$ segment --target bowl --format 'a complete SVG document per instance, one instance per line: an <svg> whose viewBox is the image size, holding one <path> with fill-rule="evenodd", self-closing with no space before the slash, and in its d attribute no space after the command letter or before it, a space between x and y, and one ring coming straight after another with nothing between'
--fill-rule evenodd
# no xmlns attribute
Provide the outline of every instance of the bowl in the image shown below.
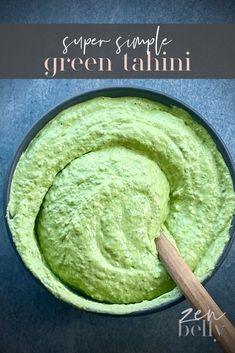
<svg viewBox="0 0 235 353"><path fill-rule="evenodd" d="M235 190L235 169L231 158L222 140L209 123L198 113L193 109L184 103L164 93L158 91L137 87L111 87L107 88L90 91L74 97L60 104L43 116L28 132L20 144L16 152L10 165L5 184L3 199L5 216L7 211L7 206L9 201L12 178L13 178L14 171L21 155L25 150L31 141L43 127L61 111L71 106L99 96L113 97L132 96L144 98L159 102L167 106L175 106L183 109L189 113L193 119L204 127L212 138L213 139L225 162L231 175L233 183L233 187ZM177 298L171 300L165 303L151 307L143 308L136 310L132 308L124 313L118 313L119 316L132 316L152 313L167 309L185 299L184 296L179 294ZM216 264L213 271L203 282L204 285L215 273L222 264L227 255L232 243L235 233L235 216L233 216L230 231L230 238ZM101 314L114 315L118 314L111 311L113 310L95 310L89 307L81 307L87 311L90 311ZM21 261L22 260L13 241L11 232L6 217L5 218L6 226L13 246ZM89 301L93 302L95 301L84 296ZM111 307L114 304L105 304ZM37 281L44 287L40 280ZM131 308L132 304L126 304ZM35 279L30 270L29 271Z"/></svg>

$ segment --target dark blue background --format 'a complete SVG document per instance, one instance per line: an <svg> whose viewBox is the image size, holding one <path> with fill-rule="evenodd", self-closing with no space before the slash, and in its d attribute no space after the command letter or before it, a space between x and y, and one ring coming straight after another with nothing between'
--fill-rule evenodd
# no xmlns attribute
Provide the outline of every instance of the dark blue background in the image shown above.
<svg viewBox="0 0 235 353"><path fill-rule="evenodd" d="M181 311L191 305L186 301L163 312L141 317L127 318L104 317L80 311L57 300L35 281L19 261L11 246L4 224L1 210L0 230L0 353L102 353L148 353L221 352L211 338L199 337L178 337L178 321ZM26 131L47 111L62 101L87 90L113 85L139 85L163 91L183 100L201 113L214 127L223 139L235 161L235 80L1 80L0 85L0 197L2 198L3 183L9 162ZM0 1L0 23L9 23L141 23L232 23L235 18L235 1L185 1L178 2L173 0L165 1L105 1L17 1ZM224 311L235 321L234 299L235 295L234 275L235 247L234 245L223 265L209 282L206 287Z"/></svg>

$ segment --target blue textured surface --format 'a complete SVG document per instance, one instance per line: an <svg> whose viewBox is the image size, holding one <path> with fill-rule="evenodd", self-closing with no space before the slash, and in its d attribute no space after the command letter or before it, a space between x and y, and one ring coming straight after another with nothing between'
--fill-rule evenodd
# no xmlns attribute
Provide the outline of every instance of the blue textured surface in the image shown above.
<svg viewBox="0 0 235 353"><path fill-rule="evenodd" d="M35 281L20 262L12 248L5 228L1 210L0 229L1 235L0 254L0 353L102 353L146 353L221 352L211 338L199 337L178 337L178 323L181 311L190 306L187 301L162 312L142 317L126 318L105 317L82 312L57 300ZM62 101L87 90L113 85L137 85L157 89L173 95L187 103L200 112L214 127L223 139L235 161L235 80L229 80L69 80L0 80L0 197L2 197L3 182L9 162L22 138L29 128L47 111ZM155 1L119 1L112 4L108 1L91 1L91 3L74 1L50 1L49 3L36 1L13 1L9 0L0 2L0 23L41 23L62 22L66 23L99 22L148 22L217 23L234 22L235 2L209 1L182 1L180 6L173 0L165 2ZM230 318L235 321L234 301L235 293L234 277L235 247L234 245L222 266L209 282L206 287Z"/></svg>

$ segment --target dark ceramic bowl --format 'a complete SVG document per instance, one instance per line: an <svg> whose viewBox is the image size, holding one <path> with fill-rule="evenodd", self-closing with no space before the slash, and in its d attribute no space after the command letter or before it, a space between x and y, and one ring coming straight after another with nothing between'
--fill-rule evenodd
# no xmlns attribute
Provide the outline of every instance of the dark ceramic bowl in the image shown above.
<svg viewBox="0 0 235 353"><path fill-rule="evenodd" d="M129 96L133 96L145 98L159 102L167 106L175 106L183 109L189 113L193 119L203 126L208 132L214 141L224 160L230 172L233 182L234 190L235 188L235 169L229 153L221 139L215 131L201 115L191 108L177 99L157 91L135 87L111 87L87 92L72 98L62 103L49 112L38 121L30 130L26 135L17 150L13 158L6 180L6 184L4 190L4 212L6 213L10 192L12 179L14 171L20 157L31 141L42 128L61 111L71 106L99 96L116 97ZM128 316L146 314L164 310L180 302L186 298L182 295L177 298L169 301L165 303L148 308L137 309L123 315ZM235 216L233 216L230 231L230 238L215 266L213 272L204 280L204 284L211 278L222 264L227 255L232 243L235 233ZM5 216L7 228L14 248L19 256L12 238L12 235ZM104 311L103 314L114 315L113 313L108 313ZM96 312L95 310L89 310L89 308L84 310ZM102 310L98 310L99 314L102 314ZM84 295L78 293L79 297Z"/></svg>

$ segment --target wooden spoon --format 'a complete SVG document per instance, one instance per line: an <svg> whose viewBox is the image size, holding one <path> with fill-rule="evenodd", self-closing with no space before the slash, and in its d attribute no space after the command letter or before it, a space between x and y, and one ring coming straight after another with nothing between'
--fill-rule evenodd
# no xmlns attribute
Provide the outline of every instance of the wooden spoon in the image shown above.
<svg viewBox="0 0 235 353"><path fill-rule="evenodd" d="M174 246L170 242L162 232L155 240L156 247L161 261L174 281L186 297L196 309L200 310L200 317L205 316L206 324L211 326L213 336L225 353L235 353L235 329L231 323L215 302L190 269ZM220 331L219 333L217 329L219 325Z"/></svg>

